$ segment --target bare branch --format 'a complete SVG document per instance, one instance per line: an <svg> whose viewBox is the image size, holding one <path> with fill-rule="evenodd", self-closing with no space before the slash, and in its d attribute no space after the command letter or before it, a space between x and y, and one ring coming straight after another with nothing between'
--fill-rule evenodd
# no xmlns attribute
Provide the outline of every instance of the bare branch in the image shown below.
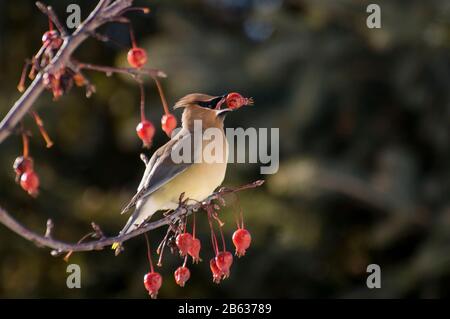
<svg viewBox="0 0 450 319"><path fill-rule="evenodd" d="M52 231L54 227L54 224L52 220L50 219L48 219L46 225L46 231L44 236L47 238L51 238L52 236Z"/></svg>
<svg viewBox="0 0 450 319"><path fill-rule="evenodd" d="M63 38L67 36L67 31L63 24L62 25L58 17L51 6L46 6L42 3L38 1L37 3L36 1L36 6L45 14L46 14L56 27Z"/></svg>
<svg viewBox="0 0 450 319"><path fill-rule="evenodd" d="M140 75L145 75L149 76L153 78L158 77L164 78L168 76L162 71L157 69L145 68L140 68L138 69L134 68L118 67L104 66L85 63L74 63L75 67L75 71L78 69L84 69L96 71L103 72L108 75L113 73L117 73L133 75L137 76Z"/></svg>
<svg viewBox="0 0 450 319"><path fill-rule="evenodd" d="M44 79L57 74L66 68L70 68L72 72L79 72L80 81L85 83L88 93L93 91L93 87L80 72L84 70L91 70L103 72L107 74L118 73L128 74L137 78L142 75L151 76L156 82L156 77L166 77L165 73L159 70L144 68L139 69L102 66L76 62L72 57L73 53L86 39L94 34L96 29L107 22L116 21L123 22L129 20L120 17L132 4L134 0L100 0L95 8L73 33L69 36L52 9L39 2L36 4L40 10L47 14L63 36L63 42L56 54L51 53L42 68L35 68L38 72L33 81L9 111L0 124L0 144L10 135L16 126L29 111L46 86ZM105 237L99 226L94 223L91 224L93 231L86 235L77 243L69 243L54 239L52 235L53 224L52 220L47 221L45 234L40 234L29 229L21 224L0 207L0 223L27 240L33 242L40 247L52 248L51 255L57 256L64 252L68 252L66 259L73 252L100 250L115 243L122 243L132 238L154 229L167 225L172 225L179 220L186 217L199 209L208 205L214 205L214 200L223 201L223 195L261 186L265 182L261 180L253 183L235 188L223 188L213 194L203 201L188 205L180 196L180 205L171 213L158 220L144 225L129 233L112 237ZM39 56L48 51L44 44L37 54ZM35 55L33 67L39 62ZM148 9L136 8L147 13ZM95 240L84 242L89 238L95 238ZM157 81L159 91L161 88ZM165 100L162 95L164 105Z"/></svg>
<svg viewBox="0 0 450 319"><path fill-rule="evenodd" d="M99 27L104 24L119 16L123 10L131 6L133 0L117 0L113 2L106 0L100 0L95 8L82 24L81 23L72 35L64 38L64 42L59 50L48 66L39 72L34 80L23 94L17 101L0 123L0 144L11 134L13 129L29 110L45 88L43 81L43 73L53 74L66 65L70 60L73 53L81 44L85 40ZM53 15L45 5L41 5L48 14Z"/></svg>
<svg viewBox="0 0 450 319"><path fill-rule="evenodd" d="M47 247L53 249L52 255L56 256L64 252L75 252L100 250L117 242L122 243L130 239L149 231L163 226L172 224L184 216L188 216L202 207L227 194L254 188L261 186L265 181L260 180L235 188L223 188L211 195L203 201L188 205L181 205L170 214L165 217L150 223L144 225L127 234L111 237L104 237L103 233L96 224L92 224L94 231L101 239L93 241L73 244L57 240L49 236L43 236L26 228L12 217L5 210L0 207L0 222L8 228L20 236L34 243L40 247Z"/></svg>

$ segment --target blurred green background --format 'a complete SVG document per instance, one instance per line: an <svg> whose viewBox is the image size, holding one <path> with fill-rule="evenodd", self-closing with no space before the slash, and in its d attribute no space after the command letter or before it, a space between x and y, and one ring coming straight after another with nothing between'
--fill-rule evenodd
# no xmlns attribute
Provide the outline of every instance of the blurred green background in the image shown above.
<svg viewBox="0 0 450 319"><path fill-rule="evenodd" d="M163 83L170 105L186 93L199 92L218 94L235 91L254 98L257 106L241 110L226 120L229 127L280 127L280 171L274 176L260 176L258 164L230 164L224 186L240 185L260 178L268 179L264 187L240 193L240 199L247 227L253 235L253 243L246 257L235 261L230 278L219 285L212 284L208 262L211 252L206 218L197 218L203 244L202 257L207 261L191 267L192 276L185 289L175 285L172 274L182 260L168 253L161 271L165 278L159 297L280 297L299 298L322 297L441 297L450 295L450 150L449 146L450 92L450 3L446 1L377 1L382 11L382 29L366 28L368 1L264 0L210 0L160 1L136 1L153 9L151 14L130 13L138 43L149 51L149 66L164 70L169 76ZM53 218L56 238L74 242L90 231L89 222L96 221L108 235L116 234L128 218L118 213L134 192L144 168L139 158L141 147L134 129L139 120L139 90L130 78L88 73L98 92L89 99L77 87L55 104L47 91L35 103L56 146L47 151L30 117L24 123L32 132L31 150L42 185L39 198L31 199L15 184L12 164L22 147L19 135L9 137L0 147L0 205L33 230L44 232L46 218ZM48 250L36 247L0 225L0 297L52 297L75 298L82 297L147 298L141 279L148 269L144 239L139 237L126 243L126 251L116 258L111 250L74 254L69 261L82 267L82 289L66 288L66 263L60 258L51 257ZM35 8L33 0L0 1L0 116L4 115L19 96L16 87L24 60L37 51L48 20ZM112 24L100 29L116 42L104 44L90 38L76 53L78 60L105 65L125 65L129 36L125 25ZM163 111L154 83L147 81L147 116L158 124ZM382 273L382 288L370 290L366 287L367 264L380 264ZM84 19L97 1L55 1L48 1L65 21L67 3L80 3ZM228 240L234 230L232 207L223 212ZM152 245L156 246L164 230L150 233ZM158 129L155 146L164 144L168 138Z"/></svg>

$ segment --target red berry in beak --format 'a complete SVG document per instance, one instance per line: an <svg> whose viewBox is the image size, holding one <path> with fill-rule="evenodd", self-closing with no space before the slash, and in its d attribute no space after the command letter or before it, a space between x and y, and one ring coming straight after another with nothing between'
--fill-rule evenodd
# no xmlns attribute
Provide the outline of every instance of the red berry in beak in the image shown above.
<svg viewBox="0 0 450 319"><path fill-rule="evenodd" d="M152 299L155 299L162 284L162 278L160 274L156 272L149 272L151 273L147 273L144 277L144 285L145 287Z"/></svg>
<svg viewBox="0 0 450 319"><path fill-rule="evenodd" d="M245 255L246 249L248 249L251 243L251 236L247 229L241 228L240 228L233 233L232 239L233 243L236 248L236 256L240 257Z"/></svg>
<svg viewBox="0 0 450 319"><path fill-rule="evenodd" d="M30 195L35 197L38 193L39 181L39 179L37 175L33 170L29 170L22 174L20 178L20 184L23 189Z"/></svg>
<svg viewBox="0 0 450 319"><path fill-rule="evenodd" d="M155 133L155 129L153 125L150 121L146 120L143 120L137 125L136 130L138 137L143 141L144 147L150 147L153 137Z"/></svg>
<svg viewBox="0 0 450 319"><path fill-rule="evenodd" d="M199 253L201 249L201 243L199 239L197 238L193 238L191 247L188 250L188 254L193 258L193 262L197 264L200 260Z"/></svg>
<svg viewBox="0 0 450 319"><path fill-rule="evenodd" d="M226 98L226 103L228 108L233 109L237 109L243 106L247 105L251 105L254 103L253 102L252 98L244 98L241 94L234 92L233 93L229 93Z"/></svg>
<svg viewBox="0 0 450 319"><path fill-rule="evenodd" d="M182 256L186 256L186 255L191 247L192 247L193 238L191 234L189 233L181 233L183 234L179 234L176 238L176 244L180 252L181 257Z"/></svg>
<svg viewBox="0 0 450 319"><path fill-rule="evenodd" d="M218 267L216 263L216 259L214 258L213 257L210 261L210 267L213 277L213 282L219 284L221 280L222 274L221 270Z"/></svg>
<svg viewBox="0 0 450 319"><path fill-rule="evenodd" d="M127 56L128 63L133 67L135 68L139 68L143 66L147 63L147 55L146 51L142 48L141 48L136 47L129 50Z"/></svg>
<svg viewBox="0 0 450 319"><path fill-rule="evenodd" d="M218 254L215 258L216 263L218 268L221 272L223 276L223 278L225 278L229 277L230 272L230 268L233 262L233 257L231 253L227 251L223 251Z"/></svg>
<svg viewBox="0 0 450 319"><path fill-rule="evenodd" d="M174 274L175 280L178 285L182 287L184 287L185 283L189 280L190 276L190 272L188 268L183 266L182 266L178 268L177 269Z"/></svg>
<svg viewBox="0 0 450 319"><path fill-rule="evenodd" d="M163 116L161 120L162 130L170 137L172 133L172 131L176 128L177 124L177 120L176 120L175 116L169 113L164 115Z"/></svg>

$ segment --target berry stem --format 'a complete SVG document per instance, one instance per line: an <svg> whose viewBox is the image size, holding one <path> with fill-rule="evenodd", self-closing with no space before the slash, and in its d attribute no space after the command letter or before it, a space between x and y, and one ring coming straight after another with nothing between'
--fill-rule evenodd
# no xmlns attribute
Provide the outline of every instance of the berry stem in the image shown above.
<svg viewBox="0 0 450 319"><path fill-rule="evenodd" d="M196 236L196 214L197 213L193 212L193 229L192 234L193 232L193 237L195 240Z"/></svg>
<svg viewBox="0 0 450 319"><path fill-rule="evenodd" d="M222 241L223 251L226 251L226 245L223 233L222 226L219 225L219 229Z"/></svg>
<svg viewBox="0 0 450 319"><path fill-rule="evenodd" d="M150 8L146 7L131 7L129 8L128 8L121 13L123 14L127 12L134 11L140 11L145 14L147 14L151 12Z"/></svg>
<svg viewBox="0 0 450 319"><path fill-rule="evenodd" d="M76 243L79 244L86 240L87 238L91 237L97 233L93 232L90 232L82 237L82 238ZM69 259L73 253L73 251L71 250L64 256L63 260L68 263Z"/></svg>
<svg viewBox="0 0 450 319"><path fill-rule="evenodd" d="M29 154L29 140L27 134L24 132L22 132L23 150L23 156L24 158L28 158Z"/></svg>
<svg viewBox="0 0 450 319"><path fill-rule="evenodd" d="M240 227L240 221L237 213L235 211L234 214L235 220L238 230Z"/></svg>
<svg viewBox="0 0 450 319"><path fill-rule="evenodd" d="M145 92L143 84L141 81L138 81L140 90L140 104L141 122L142 122L146 120L145 113Z"/></svg>
<svg viewBox="0 0 450 319"><path fill-rule="evenodd" d="M186 266L188 255L186 255L184 259L183 266L184 268Z"/></svg>
<svg viewBox="0 0 450 319"><path fill-rule="evenodd" d="M239 209L239 213L240 225L239 224L239 220L237 227L243 229L244 227L244 222L243 213L240 201L238 195L236 195L236 204Z"/></svg>
<svg viewBox="0 0 450 319"><path fill-rule="evenodd" d="M19 83L17 87L18 91L22 93L25 89L25 85L26 77L28 69L31 64L31 63L28 59L25 63L24 67L23 67Z"/></svg>
<svg viewBox="0 0 450 319"><path fill-rule="evenodd" d="M151 250L149 240L147 233L144 233L144 234L146 241L147 251L147 255L150 267L150 272L154 273L154 269L151 256Z"/></svg>
<svg viewBox="0 0 450 319"><path fill-rule="evenodd" d="M212 244L215 255L218 255L218 246L217 239L215 234L214 229L211 218L211 213L209 208L207 212L208 218L208 220L211 231L211 236Z"/></svg>
<svg viewBox="0 0 450 319"><path fill-rule="evenodd" d="M136 48L137 47L136 42L136 41L132 25L131 26L131 22L129 25L130 41L131 39L132 48Z"/></svg>
<svg viewBox="0 0 450 319"><path fill-rule="evenodd" d="M156 77L152 77L155 82L157 86L157 87L161 100L164 110L165 114L170 114L170 113L167 101L165 97L165 95L162 86L160 82Z"/></svg>
<svg viewBox="0 0 450 319"><path fill-rule="evenodd" d="M158 267L162 267L162 262L164 250L167 243L168 238L171 232L171 227L168 227L168 229L165 236L161 242L160 243L157 249L157 253L159 256L157 265Z"/></svg>
<svg viewBox="0 0 450 319"><path fill-rule="evenodd" d="M54 30L52 29L54 29L52 20L51 20L49 16L48 20L49 26L49 30L52 31Z"/></svg>
<svg viewBox="0 0 450 319"><path fill-rule="evenodd" d="M52 147L53 143L53 141L52 141L44 127L44 124L42 120L38 114L34 111L31 112L31 113L38 127L43 138L46 143L46 147L48 148Z"/></svg>

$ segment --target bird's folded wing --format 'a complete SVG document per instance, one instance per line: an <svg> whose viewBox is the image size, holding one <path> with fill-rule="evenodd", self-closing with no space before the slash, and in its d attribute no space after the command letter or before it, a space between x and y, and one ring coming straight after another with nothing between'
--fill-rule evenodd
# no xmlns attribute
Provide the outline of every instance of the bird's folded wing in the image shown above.
<svg viewBox="0 0 450 319"><path fill-rule="evenodd" d="M167 143L158 149L153 155L148 163L143 177L136 193L128 204L123 209L121 213L122 214L127 211L137 203L141 199L149 195L181 173L194 163L195 159L198 155L195 148L192 147L191 134L188 132L181 132ZM187 147L191 147L190 160L177 163L174 162L171 154L173 150L178 150Z"/></svg>

